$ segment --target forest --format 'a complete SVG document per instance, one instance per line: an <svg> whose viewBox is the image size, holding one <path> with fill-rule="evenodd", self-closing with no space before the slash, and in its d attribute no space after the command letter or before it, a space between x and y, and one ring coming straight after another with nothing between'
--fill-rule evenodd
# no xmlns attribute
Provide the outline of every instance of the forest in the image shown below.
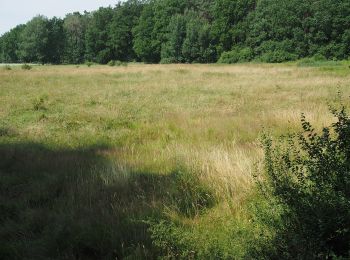
<svg viewBox="0 0 350 260"><path fill-rule="evenodd" d="M40 15L35 17L26 24L17 26L0 37L0 63L74 64L89 62L105 64L111 61L158 63L231 63L255 61L262 62L282 62L295 60L306 57L314 57L321 60L338 60L347 59L350 54L350 2L340 0L192 0L130 0L118 3L113 7L101 8L95 11L82 13L76 12L68 14L62 19L56 17L50 18Z"/></svg>

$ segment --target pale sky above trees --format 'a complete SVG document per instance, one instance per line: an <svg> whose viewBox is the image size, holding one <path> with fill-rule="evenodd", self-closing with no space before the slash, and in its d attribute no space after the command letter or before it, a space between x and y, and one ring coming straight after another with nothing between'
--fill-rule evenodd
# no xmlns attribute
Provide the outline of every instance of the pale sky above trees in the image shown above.
<svg viewBox="0 0 350 260"><path fill-rule="evenodd" d="M49 18L55 16L64 18L65 14L77 11L83 12L85 10L90 11L98 9L98 7L104 6L105 7L110 5L113 6L119 1L117 0L0 0L0 35L1 35L17 25L25 23L35 16L39 14L49 17Z"/></svg>

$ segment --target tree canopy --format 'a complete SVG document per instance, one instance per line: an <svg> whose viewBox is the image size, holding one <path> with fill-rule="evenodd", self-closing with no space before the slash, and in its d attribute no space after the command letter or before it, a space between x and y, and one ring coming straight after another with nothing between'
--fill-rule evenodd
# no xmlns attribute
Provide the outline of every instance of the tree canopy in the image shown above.
<svg viewBox="0 0 350 260"><path fill-rule="evenodd" d="M92 12L66 14L65 19L36 16L26 24L17 26L0 37L0 62L63 63L72 63L76 64L90 61L104 64L112 60L129 61L140 61L150 63L167 62L186 63L237 62L255 60L267 62L280 62L318 55L328 59L347 59L350 54L350 2L341 0L203 0L129 0L125 2L119 2L115 7L101 8Z"/></svg>

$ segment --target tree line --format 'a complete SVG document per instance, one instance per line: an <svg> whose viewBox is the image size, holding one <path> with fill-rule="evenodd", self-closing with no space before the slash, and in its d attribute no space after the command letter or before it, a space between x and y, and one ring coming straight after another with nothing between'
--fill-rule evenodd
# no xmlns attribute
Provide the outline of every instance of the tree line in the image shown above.
<svg viewBox="0 0 350 260"><path fill-rule="evenodd" d="M76 64L89 61L104 64L112 60L129 61L139 61L149 63L209 63L216 62L231 63L257 60L265 62L280 62L315 56L319 58L334 59L347 59L350 54L350 1L338 0L145 0L129 0L117 3L114 7L101 8L92 12L76 13L67 14L64 19L55 17L50 19L44 16L37 16L24 25L19 25L0 37L0 62L7 63L25 62L63 64Z"/></svg>

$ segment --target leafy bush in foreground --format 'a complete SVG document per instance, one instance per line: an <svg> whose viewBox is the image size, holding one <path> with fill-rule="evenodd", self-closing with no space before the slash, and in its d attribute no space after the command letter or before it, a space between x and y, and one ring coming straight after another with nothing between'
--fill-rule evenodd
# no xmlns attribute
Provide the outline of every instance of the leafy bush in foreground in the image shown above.
<svg viewBox="0 0 350 260"><path fill-rule="evenodd" d="M328 127L323 128L322 133L318 134L307 120L302 115L302 124L303 132L297 136L287 138L275 143L268 137L264 137L265 161L266 180L261 185L266 194L272 194L283 208L281 215L282 224L277 227L277 232L272 242L274 249L267 252L268 258L301 259L328 259L332 257L350 257L350 118L343 105L340 110L332 109L332 114L337 118L337 122Z"/></svg>

